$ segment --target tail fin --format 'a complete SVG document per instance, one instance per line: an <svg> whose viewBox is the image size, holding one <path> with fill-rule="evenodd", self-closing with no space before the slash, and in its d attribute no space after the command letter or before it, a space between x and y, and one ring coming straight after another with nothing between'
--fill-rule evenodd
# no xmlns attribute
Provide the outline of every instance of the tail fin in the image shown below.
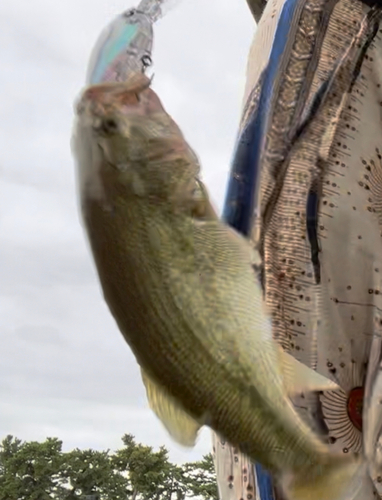
<svg viewBox="0 0 382 500"><path fill-rule="evenodd" d="M282 484L285 495L288 500L351 500L357 497L358 492L362 486L363 480L366 470L366 466L359 460L353 456L346 456L332 461L329 465L317 466L310 475L306 470L301 475L297 475L286 477Z"/></svg>

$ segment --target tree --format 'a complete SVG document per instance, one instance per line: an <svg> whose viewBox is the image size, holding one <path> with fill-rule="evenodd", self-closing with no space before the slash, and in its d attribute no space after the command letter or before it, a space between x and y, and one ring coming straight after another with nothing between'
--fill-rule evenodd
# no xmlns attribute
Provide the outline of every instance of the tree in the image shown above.
<svg viewBox="0 0 382 500"><path fill-rule="evenodd" d="M186 463L182 465L183 482L187 487L189 497L190 496L199 496L206 500L218 500L218 493L215 469L212 454L208 454L203 456L201 461Z"/></svg>
<svg viewBox="0 0 382 500"><path fill-rule="evenodd" d="M154 452L151 447L136 443L132 434L127 434L122 437L124 448L116 452L113 458L114 465L119 471L128 473L132 488L132 500L135 500L138 496L145 500L158 500L162 498L164 493L167 489L173 465L168 461L168 452L165 447L161 447L158 452Z"/></svg>
<svg viewBox="0 0 382 500"><path fill-rule="evenodd" d="M61 450L62 448L62 442L55 438L47 438L45 442L40 443L35 441L24 442L9 435L1 442L0 449L0 500L50 500L53 498L58 498L64 491L60 479L63 463Z"/></svg>
<svg viewBox="0 0 382 500"><path fill-rule="evenodd" d="M90 449L86 450L76 449L63 455L65 467L62 475L65 479L69 487L69 491L64 498L67 500L77 500L84 496L89 495L99 494L100 500L125 500L129 492L129 486L127 478L114 469L109 451L104 452L96 451Z"/></svg>
<svg viewBox="0 0 382 500"><path fill-rule="evenodd" d="M156 452L151 447L136 443L132 434L126 434L122 439L124 446L115 452L76 449L66 453L62 453L62 442L55 438L48 438L43 442L24 442L9 435L0 443L0 500L84 500L94 495L98 500L184 500L188 497L198 497L204 500L218 500L212 456L207 454L201 461L178 465L173 464L169 461L167 448L162 447Z"/></svg>
<svg viewBox="0 0 382 500"><path fill-rule="evenodd" d="M128 471L129 476L133 490L132 500L139 497L143 500L172 500L174 496L178 500L183 500L187 497L196 496L201 497L205 500L218 500L218 493L213 458L211 454L205 455L201 461L187 463L181 466L170 463L168 459L168 452L165 447L161 447L157 453L151 447L137 444L131 434L125 434L122 439L124 448L116 452L114 459L116 468L121 471Z"/></svg>

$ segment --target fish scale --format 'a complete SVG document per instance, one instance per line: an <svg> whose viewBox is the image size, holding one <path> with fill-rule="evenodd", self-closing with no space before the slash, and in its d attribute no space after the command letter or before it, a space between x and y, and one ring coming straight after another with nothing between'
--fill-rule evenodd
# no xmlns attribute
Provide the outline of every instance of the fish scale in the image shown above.
<svg viewBox="0 0 382 500"><path fill-rule="evenodd" d="M146 332L144 338L144 344L140 346L138 337L135 343L129 335L129 343L143 366L149 365L159 378L168 384L181 401L194 402L194 410L197 415L200 401L203 407L208 407L206 400L213 401L222 409L217 412L220 416L215 417L219 423L212 421L217 427L221 427L220 418L224 421L227 437L231 438L233 442L238 439L237 430L242 427L241 442L250 444L242 446L246 451L260 455L267 466L274 467L274 461L278 463L277 455L288 456L296 447L304 446L305 435L300 432L296 443L296 434L286 442L286 450L277 447L274 443L279 441L285 422L279 430L270 417L261 416L261 410L258 417L255 411L248 414L249 406L241 401L240 394L229 389L229 383L223 384L223 380L229 381L230 377L239 378L241 373L235 373L236 365L227 364L228 355L232 355L232 350L224 351L225 355L220 365L224 367L224 374L219 375L215 374L212 380L216 380L217 384L213 385L209 382L211 378L208 372L203 372L203 367L216 367L215 363L211 360L207 362L202 359L209 352L213 352L219 357L220 336L208 338L204 338L200 346L195 343L195 339L189 335L180 335L181 329L181 324L174 324L174 318L179 318L172 310L172 301L181 293L184 297L184 279L179 279L172 277L172 293L166 293L166 281L167 268L161 276L159 289L157 281L145 283L143 290L133 278L134 274L129 273L125 278L135 290L135 301L137 301L136 290L141 288L143 296L140 303L158 304L152 313L147 317L149 311L145 310L145 320L143 315L135 312L140 310L139 302L132 308L126 308L125 303L129 303L129 294L125 293L123 303L112 297L116 292L109 284L113 282L112 273L115 268L118 273L123 269L127 269L132 265L125 262L128 254L131 259L131 250L127 255L122 244L121 252L113 252L109 257L113 262L107 262L105 255L101 264L97 257L101 252L97 251L99 243L90 229L90 237L98 265L108 269L108 275L101 281L107 302L113 304L113 312L116 318L122 318L118 321L124 325L120 330L125 331L126 322L136 324L144 321ZM141 271L145 269L145 259L149 262L150 268L155 260L154 255L150 255L149 248L142 245L146 231L142 225L142 234L133 230L133 221L129 220L125 215L123 223L128 223L130 230L128 235L129 241L124 244L128 247L135 246L137 254L146 256L143 260L136 258L135 264ZM103 217L113 217L114 227L118 228L116 214L110 215L106 212L102 214L97 210L92 216L88 209L88 224L90 228L94 227L93 218L100 224ZM175 241L173 222L170 233L161 245L162 251L177 256L173 250ZM263 419L269 420L269 430L262 424L261 431L263 444L261 446L252 440L253 431ZM212 261L231 260L232 256L225 250L232 250L228 247L222 249L222 256L219 258L219 248L213 245ZM164 320L163 326L169 333L173 332L173 336L168 337L172 346L166 341L162 343L156 343L161 339L156 333ZM146 214L145 220L149 220L157 226L164 226L158 214L156 209ZM205 312L204 319L206 323L202 329L208 333L208 319L220 303L213 302L214 306L210 311L208 307L203 308ZM240 300L249 302L245 285L242 280L237 280L237 290L242 290L239 296ZM165 259L175 268L184 267L184 258L181 262L171 259ZM195 288L189 287L190 296L186 295L185 302L195 296ZM236 277L242 266L238 263L237 267L231 266L232 272ZM165 365L155 360L161 360L161 354L165 350L167 361ZM116 236L109 235L103 236L103 241L116 241ZM138 207L134 204L134 220L140 220ZM243 382L243 389L249 399L248 383ZM299 461L306 461L301 448ZM191 378L193 391L186 390ZM285 405L280 400L280 407L278 411L285 410ZM235 337L235 343L240 340L240 331L236 331L239 337ZM166 376L166 365L170 365L171 369ZM196 303L204 299L196 295ZM178 375L174 377L174 369L176 365ZM152 349L143 349L148 343ZM248 309L243 305L243 311L248 313ZM192 234L192 227L185 233ZM187 359L193 360L191 364L186 362ZM205 241L205 232L201 242ZM192 338L192 344L186 340ZM162 267L161 260L157 266ZM228 266L224 266L225 274ZM156 276L151 273L146 276ZM225 285L223 280L219 285ZM104 227L109 226L105 221ZM216 346L210 342L217 342ZM180 290L176 289L179 283ZM182 224L182 235L184 229ZM101 271L100 276L104 276Z"/></svg>
<svg viewBox="0 0 382 500"><path fill-rule="evenodd" d="M151 406L173 436L188 444L195 442L198 427L208 425L251 458L257 460L280 477L286 491L302 500L313 481L318 495L331 491L340 494L343 489L352 485L352 479L359 465L355 459L329 454L327 447L299 417L287 394L305 388L315 391L336 386L283 352L272 338L271 321L264 307L262 292L252 269L253 251L246 240L218 219L209 202L207 192L199 178L200 167L195 155L149 85L148 77L135 75L129 82L104 84L85 89L78 106L73 148L79 171L85 168L89 177L93 159L94 174L102 186L102 198L89 189L83 175L79 176L84 220L105 299L123 335L139 362Z"/></svg>

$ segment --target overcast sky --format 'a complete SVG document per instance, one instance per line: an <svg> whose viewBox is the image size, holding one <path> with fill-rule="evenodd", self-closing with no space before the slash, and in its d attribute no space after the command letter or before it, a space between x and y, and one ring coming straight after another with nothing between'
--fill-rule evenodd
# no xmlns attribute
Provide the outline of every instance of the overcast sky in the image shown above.
<svg viewBox="0 0 382 500"><path fill-rule="evenodd" d="M73 114L73 103L83 85L88 58L98 34L115 15L136 4L119 0L0 0L0 401L0 439L9 433L26 440L56 436L64 440L64 449L92 447L96 449L119 448L123 433L133 433L138 441L157 447L165 443L173 461L195 460L210 450L210 433L204 431L197 446L193 451L183 449L172 442L148 407L135 360L121 336L103 300L78 215L73 162L69 146ZM154 87L168 111L181 127L187 139L201 158L204 178L217 205L222 206L227 174L235 141L245 80L246 58L255 27L245 0L184 0L156 25L153 57L155 77Z"/></svg>

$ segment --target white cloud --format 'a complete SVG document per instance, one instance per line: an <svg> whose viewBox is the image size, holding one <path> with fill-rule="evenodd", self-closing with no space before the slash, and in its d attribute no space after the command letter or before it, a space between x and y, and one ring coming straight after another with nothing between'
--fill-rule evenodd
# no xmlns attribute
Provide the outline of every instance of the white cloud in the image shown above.
<svg viewBox="0 0 382 500"><path fill-rule="evenodd" d="M167 444L173 459L181 461L195 459L210 449L209 431L204 431L196 449L188 452L173 443L148 408L135 360L116 327L103 300L78 215L73 162L69 148L74 102L83 85L87 62L93 45L103 27L117 14L133 4L121 1L73 0L54 2L47 0L3 0L0 4L0 205L0 392L1 396L0 429L2 436L11 433L23 439L44 439L47 435L62 438L66 449L75 447L118 448L123 433L133 433L139 441L155 446ZM204 177L218 206L222 204L227 174L235 140L245 79L246 59L254 25L244 0L185 0L156 25L154 55L155 89L201 159Z"/></svg>

